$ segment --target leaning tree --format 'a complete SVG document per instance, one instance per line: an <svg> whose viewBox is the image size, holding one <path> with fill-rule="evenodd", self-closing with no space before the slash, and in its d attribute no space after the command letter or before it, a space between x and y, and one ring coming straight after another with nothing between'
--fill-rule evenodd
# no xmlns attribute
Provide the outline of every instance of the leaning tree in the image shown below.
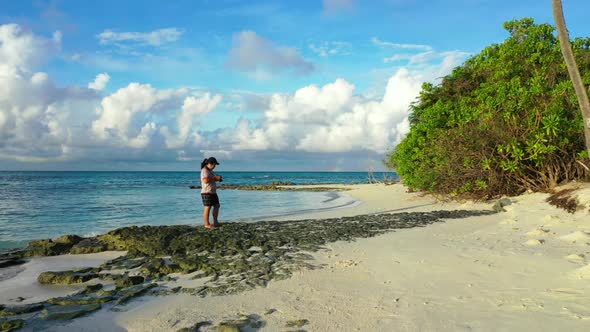
<svg viewBox="0 0 590 332"><path fill-rule="evenodd" d="M581 77L572 49L570 42L569 35L565 21L563 11L562 0L552 0L553 9L553 13L560 43L560 47L566 64L569 75L575 90L584 123L584 131L586 148L590 158L590 103L586 89L582 81Z"/></svg>

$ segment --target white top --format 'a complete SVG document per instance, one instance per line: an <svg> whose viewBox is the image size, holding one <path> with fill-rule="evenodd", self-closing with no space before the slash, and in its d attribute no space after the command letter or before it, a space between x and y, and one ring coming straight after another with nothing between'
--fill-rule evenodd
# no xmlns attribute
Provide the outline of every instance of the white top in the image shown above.
<svg viewBox="0 0 590 332"><path fill-rule="evenodd" d="M201 171L201 193L206 194L215 194L216 192L216 183L214 179L215 174L210 170L206 167L203 167ZM204 179L209 179L208 183L204 182Z"/></svg>

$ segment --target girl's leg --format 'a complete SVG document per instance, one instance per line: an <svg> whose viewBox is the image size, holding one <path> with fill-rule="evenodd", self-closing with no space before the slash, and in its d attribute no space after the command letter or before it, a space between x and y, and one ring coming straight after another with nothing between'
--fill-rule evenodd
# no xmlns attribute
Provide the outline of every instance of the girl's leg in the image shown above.
<svg viewBox="0 0 590 332"><path fill-rule="evenodd" d="M204 223L205 227L209 228L213 227L210 224L209 220L209 216L211 208L211 206L204 206L204 210L203 215Z"/></svg>
<svg viewBox="0 0 590 332"><path fill-rule="evenodd" d="M218 216L219 212L220 204L216 204L213 209L214 226L220 226L220 223L218 221Z"/></svg>

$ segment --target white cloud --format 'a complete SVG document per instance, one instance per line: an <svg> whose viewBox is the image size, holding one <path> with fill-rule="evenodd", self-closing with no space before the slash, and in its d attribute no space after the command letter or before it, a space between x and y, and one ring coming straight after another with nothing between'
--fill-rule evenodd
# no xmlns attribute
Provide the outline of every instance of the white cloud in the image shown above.
<svg viewBox="0 0 590 332"><path fill-rule="evenodd" d="M36 36L14 24L0 25L0 158L36 162L43 160L66 160L71 151L68 146L70 142L70 133L75 129L68 129L64 122L72 118L76 108L94 97L76 89L61 89L54 86L45 72L35 72L35 68L60 47L61 34L55 33L51 39ZM63 95L67 98L67 102L62 99Z"/></svg>
<svg viewBox="0 0 590 332"><path fill-rule="evenodd" d="M97 35L100 41L100 44L106 45L111 44L119 45L120 43L129 42L144 45L159 46L168 43L176 42L181 36L183 32L176 28L166 28L147 32L118 32L108 29Z"/></svg>
<svg viewBox="0 0 590 332"><path fill-rule="evenodd" d="M61 37L61 33L56 32L51 40L35 36L31 33L23 30L19 25L13 24L0 25L0 75L5 76L11 76L20 75L23 73L30 73L31 70L45 60L46 57L60 47Z"/></svg>
<svg viewBox="0 0 590 332"><path fill-rule="evenodd" d="M380 152L386 151L397 136L405 134L402 127L395 127L407 117L409 105L419 93L422 81L405 69L401 69L390 80L384 96L381 101L367 101L353 95L355 86L345 80L339 79L322 87L312 85L299 89L292 95L273 95L268 109L260 126L254 127L252 123L245 120L241 121L235 129L233 140L233 149L270 150L298 150L308 152L342 152L368 149Z"/></svg>
<svg viewBox="0 0 590 332"><path fill-rule="evenodd" d="M351 44L347 42L333 41L332 42L314 43L310 43L308 46L311 51L322 57L325 57L337 55L346 55L350 54Z"/></svg>
<svg viewBox="0 0 590 332"><path fill-rule="evenodd" d="M80 159L139 158L143 155L157 155L169 148L162 147L164 139L161 135L160 128L172 128L176 138L184 138L185 144L193 144L190 139L192 133L196 133L197 117L214 109L220 102L220 96L211 97L207 94L186 88L170 89L157 89L148 84L132 83L107 96L103 96L98 92L104 89L110 78L106 73L99 74L87 87L56 87L47 73L35 71L36 66L52 55L59 46L56 41L62 37L55 35L50 39L42 38L22 29L17 25L0 25L0 159L24 162L55 162ZM184 144L175 144L180 147Z"/></svg>
<svg viewBox="0 0 590 332"><path fill-rule="evenodd" d="M137 139L142 142L146 142L149 138L149 134L155 132L155 124L145 127L150 121L144 118L141 124L142 117L135 116L143 113L150 114L162 112L177 107L184 98L188 91L185 89L176 89L160 90L156 89L149 84L132 83L127 86L104 98L97 110L99 118L92 123L92 132L103 141L113 141L124 146L137 147L138 143ZM137 126L138 120L143 127L138 134Z"/></svg>
<svg viewBox="0 0 590 332"><path fill-rule="evenodd" d="M106 73L102 73L97 75L94 81L88 84L88 88L100 91L104 90L106 86L110 79L110 76Z"/></svg>
<svg viewBox="0 0 590 332"><path fill-rule="evenodd" d="M228 64L231 68L251 74L257 79L268 79L272 77L272 72L287 70L293 70L298 73L305 74L311 73L314 69L314 65L306 60L299 54L298 50L292 47L283 47L275 46L271 41L260 36L253 31L242 31L234 36L234 43L233 47L230 51L228 59Z"/></svg>
<svg viewBox="0 0 590 332"><path fill-rule="evenodd" d="M374 36L371 40L372 43L378 46L383 47L397 48L404 49L411 49L429 51L433 49L432 47L428 45L416 44L409 44L395 43L383 41L375 37Z"/></svg>
<svg viewBox="0 0 590 332"><path fill-rule="evenodd" d="M167 126L162 127L160 131L165 138L166 146L169 148L178 148L191 143L199 143L202 139L198 133L194 129L196 118L212 111L219 105L222 99L221 95L216 95L213 97L208 93L200 98L197 98L193 96L186 97L182 106L181 111L177 116L177 122L178 132L176 136L172 134ZM187 138L189 138L190 133L193 139L192 142L187 142Z"/></svg>

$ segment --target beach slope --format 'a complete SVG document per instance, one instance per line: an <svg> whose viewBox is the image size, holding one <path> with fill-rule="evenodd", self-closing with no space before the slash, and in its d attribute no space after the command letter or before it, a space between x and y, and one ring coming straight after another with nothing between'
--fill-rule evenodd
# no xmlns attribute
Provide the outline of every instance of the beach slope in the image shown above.
<svg viewBox="0 0 590 332"><path fill-rule="evenodd" d="M324 268L297 272L289 279L271 282L264 288L258 288L235 295L198 297L182 294L163 297L144 298L134 302L125 312L102 311L87 317L78 319L58 329L85 330L115 329L134 331L172 331L199 326L233 324L270 331L303 329L311 331L359 330L396 331L474 330L479 331L501 330L590 331L590 204L574 215L545 203L548 194L534 193L513 198L501 213L449 220L424 227L404 229L350 242L341 241L328 244L323 250L313 253L314 263ZM479 210L492 208L490 203L438 202L430 197L407 192L402 185L353 185L347 193L364 202L354 207L318 213L301 218L322 218L392 211L405 212L440 210ZM587 200L589 191L587 187L581 189L579 197Z"/></svg>

